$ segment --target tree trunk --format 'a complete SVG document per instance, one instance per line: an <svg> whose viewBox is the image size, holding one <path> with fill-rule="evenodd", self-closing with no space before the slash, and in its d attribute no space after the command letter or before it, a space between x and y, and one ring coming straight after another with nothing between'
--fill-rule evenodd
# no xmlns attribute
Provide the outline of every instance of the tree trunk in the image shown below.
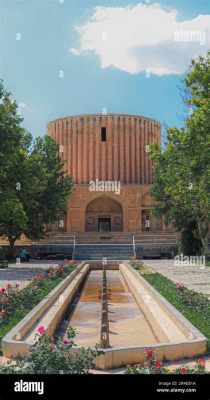
<svg viewBox="0 0 210 400"><path fill-rule="evenodd" d="M202 244L203 245L204 253L208 261L210 258L210 248L208 242L208 233L209 221L205 218L198 218L197 222L198 228L199 233Z"/></svg>
<svg viewBox="0 0 210 400"><path fill-rule="evenodd" d="M14 258L14 246L16 239L17 238L11 237L13 238L9 237L8 236L9 244L9 258L12 259Z"/></svg>

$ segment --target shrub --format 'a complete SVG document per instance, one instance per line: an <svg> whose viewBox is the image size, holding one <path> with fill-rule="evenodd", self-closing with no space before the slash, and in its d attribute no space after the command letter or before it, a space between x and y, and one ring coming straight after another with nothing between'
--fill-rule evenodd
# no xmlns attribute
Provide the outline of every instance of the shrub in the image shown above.
<svg viewBox="0 0 210 400"><path fill-rule="evenodd" d="M10 362L6 365L0 367L0 374L74 374L88 374L90 369L94 366L94 360L100 352L96 349L84 348L77 350L74 354L70 351L75 345L72 339L75 335L74 329L70 328L67 333L68 337L67 341L59 338L56 341L53 337L48 337L45 332L44 327L40 326L36 335L37 341L31 349L29 355L18 359L15 365Z"/></svg>
<svg viewBox="0 0 210 400"><path fill-rule="evenodd" d="M76 268L76 263L72 264L67 263L61 266L57 265L51 268L50 275L47 271L42 274L35 275L29 285L20 291L18 284L13 285L9 284L4 288L0 289L0 345L1 343L1 338L14 326L35 306L58 284L70 273Z"/></svg>
<svg viewBox="0 0 210 400"><path fill-rule="evenodd" d="M183 374L207 374L205 360L199 358L196 363L194 367L182 366L173 370L169 370L169 369L163 366L162 362L156 359L154 350L152 348L148 348L146 351L146 360L143 362L138 364L132 365L128 365L125 374L134 374L132 375L139 374Z"/></svg>

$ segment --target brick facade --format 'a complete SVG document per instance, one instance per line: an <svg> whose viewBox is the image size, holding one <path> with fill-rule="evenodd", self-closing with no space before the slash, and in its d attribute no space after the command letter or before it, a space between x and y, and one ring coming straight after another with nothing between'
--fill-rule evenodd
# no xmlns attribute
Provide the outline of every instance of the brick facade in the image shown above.
<svg viewBox="0 0 210 400"><path fill-rule="evenodd" d="M64 229L70 232L98 231L103 225L103 221L109 221L111 231L117 231L132 232L144 230L144 219L149 216L152 230L162 230L161 221L155 221L152 217L150 211L153 201L150 195L150 190L152 182L152 162L149 158L146 146L150 144L152 140L161 141L161 127L159 122L140 116L113 114L102 115L95 114L93 115L80 115L57 119L48 123L47 132L60 146L60 156L66 160L66 171L72 178L74 185L73 191L68 203L68 210L65 220ZM90 191L90 181L115 181L120 182L120 195L113 191Z"/></svg>

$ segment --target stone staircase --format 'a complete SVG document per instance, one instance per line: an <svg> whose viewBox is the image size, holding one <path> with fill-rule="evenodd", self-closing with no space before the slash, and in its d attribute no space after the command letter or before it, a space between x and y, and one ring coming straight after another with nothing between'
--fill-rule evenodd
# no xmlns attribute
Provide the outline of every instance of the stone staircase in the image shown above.
<svg viewBox="0 0 210 400"><path fill-rule="evenodd" d="M107 258L107 260L130 260L134 255L133 245L131 244L105 244L107 245L101 244L76 244L74 252L73 257L76 260L102 260L103 257Z"/></svg>
<svg viewBox="0 0 210 400"><path fill-rule="evenodd" d="M72 258L79 260L101 260L104 256L109 260L130 260L134 255L133 237L135 240L135 250L138 257L142 258L145 250L150 252L152 254L157 246L161 247L177 245L178 236L176 233L168 232L98 232L70 233L60 231L62 232L49 232L47 237L39 241L35 245L37 252L53 254L63 254L67 255L72 254Z"/></svg>

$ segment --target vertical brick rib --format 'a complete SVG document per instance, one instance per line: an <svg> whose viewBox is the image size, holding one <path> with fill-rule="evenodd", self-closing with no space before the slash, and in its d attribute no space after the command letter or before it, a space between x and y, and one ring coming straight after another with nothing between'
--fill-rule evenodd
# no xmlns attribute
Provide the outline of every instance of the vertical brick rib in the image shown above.
<svg viewBox="0 0 210 400"><path fill-rule="evenodd" d="M130 182L130 147L129 149L130 142L129 144L130 138L130 132L129 121L127 118L125 121L125 155L125 161L126 177L125 182L128 183Z"/></svg>
<svg viewBox="0 0 210 400"><path fill-rule="evenodd" d="M98 117L96 118L95 135L95 179L99 179L99 172L100 168L99 165L100 161L99 157L100 145L100 136L101 132L100 123L100 118Z"/></svg>
<svg viewBox="0 0 210 400"><path fill-rule="evenodd" d="M120 128L119 126L120 132L119 131L120 138L119 136L120 144L120 155L119 153L120 161L120 175L119 177L121 184L124 183L125 180L124 175L124 167L125 161L124 163L125 158L124 151L124 121L122 116L120 119Z"/></svg>
<svg viewBox="0 0 210 400"><path fill-rule="evenodd" d="M140 182L140 161L141 157L140 152L140 130L139 119L137 118L135 125L135 129L136 137L135 144L136 162L136 178L135 182L139 184Z"/></svg>
<svg viewBox="0 0 210 400"><path fill-rule="evenodd" d="M131 151L130 155L131 161L131 183L135 183L135 118L131 118Z"/></svg>
<svg viewBox="0 0 210 400"><path fill-rule="evenodd" d="M72 168L72 178L74 183L76 183L77 177L76 169L77 167L77 157L76 140L76 120L77 119L73 118L72 123L72 134L73 138L72 155L72 163L73 161Z"/></svg>
<svg viewBox="0 0 210 400"><path fill-rule="evenodd" d="M83 183L87 183L88 181L88 161L87 159L88 153L87 134L87 128L88 120L85 116L83 124Z"/></svg>
<svg viewBox="0 0 210 400"><path fill-rule="evenodd" d="M145 148L144 144L145 146L144 135L144 127L145 123L144 119L141 119L141 184L144 184L145 182L144 178L145 176L144 159L145 161Z"/></svg>
<svg viewBox="0 0 210 400"><path fill-rule="evenodd" d="M108 174L107 179L110 180L112 180L113 166L112 167L113 159L112 155L113 141L113 137L112 122L110 117L108 117L107 120L106 129L107 127L107 139L108 157L108 163L107 167L108 171L107 170Z"/></svg>
<svg viewBox="0 0 210 400"><path fill-rule="evenodd" d="M118 117L115 117L113 123L114 121L114 127L113 131L114 135L114 165L113 178L111 179L116 180L118 179L118 156L119 158L118 151Z"/></svg>

